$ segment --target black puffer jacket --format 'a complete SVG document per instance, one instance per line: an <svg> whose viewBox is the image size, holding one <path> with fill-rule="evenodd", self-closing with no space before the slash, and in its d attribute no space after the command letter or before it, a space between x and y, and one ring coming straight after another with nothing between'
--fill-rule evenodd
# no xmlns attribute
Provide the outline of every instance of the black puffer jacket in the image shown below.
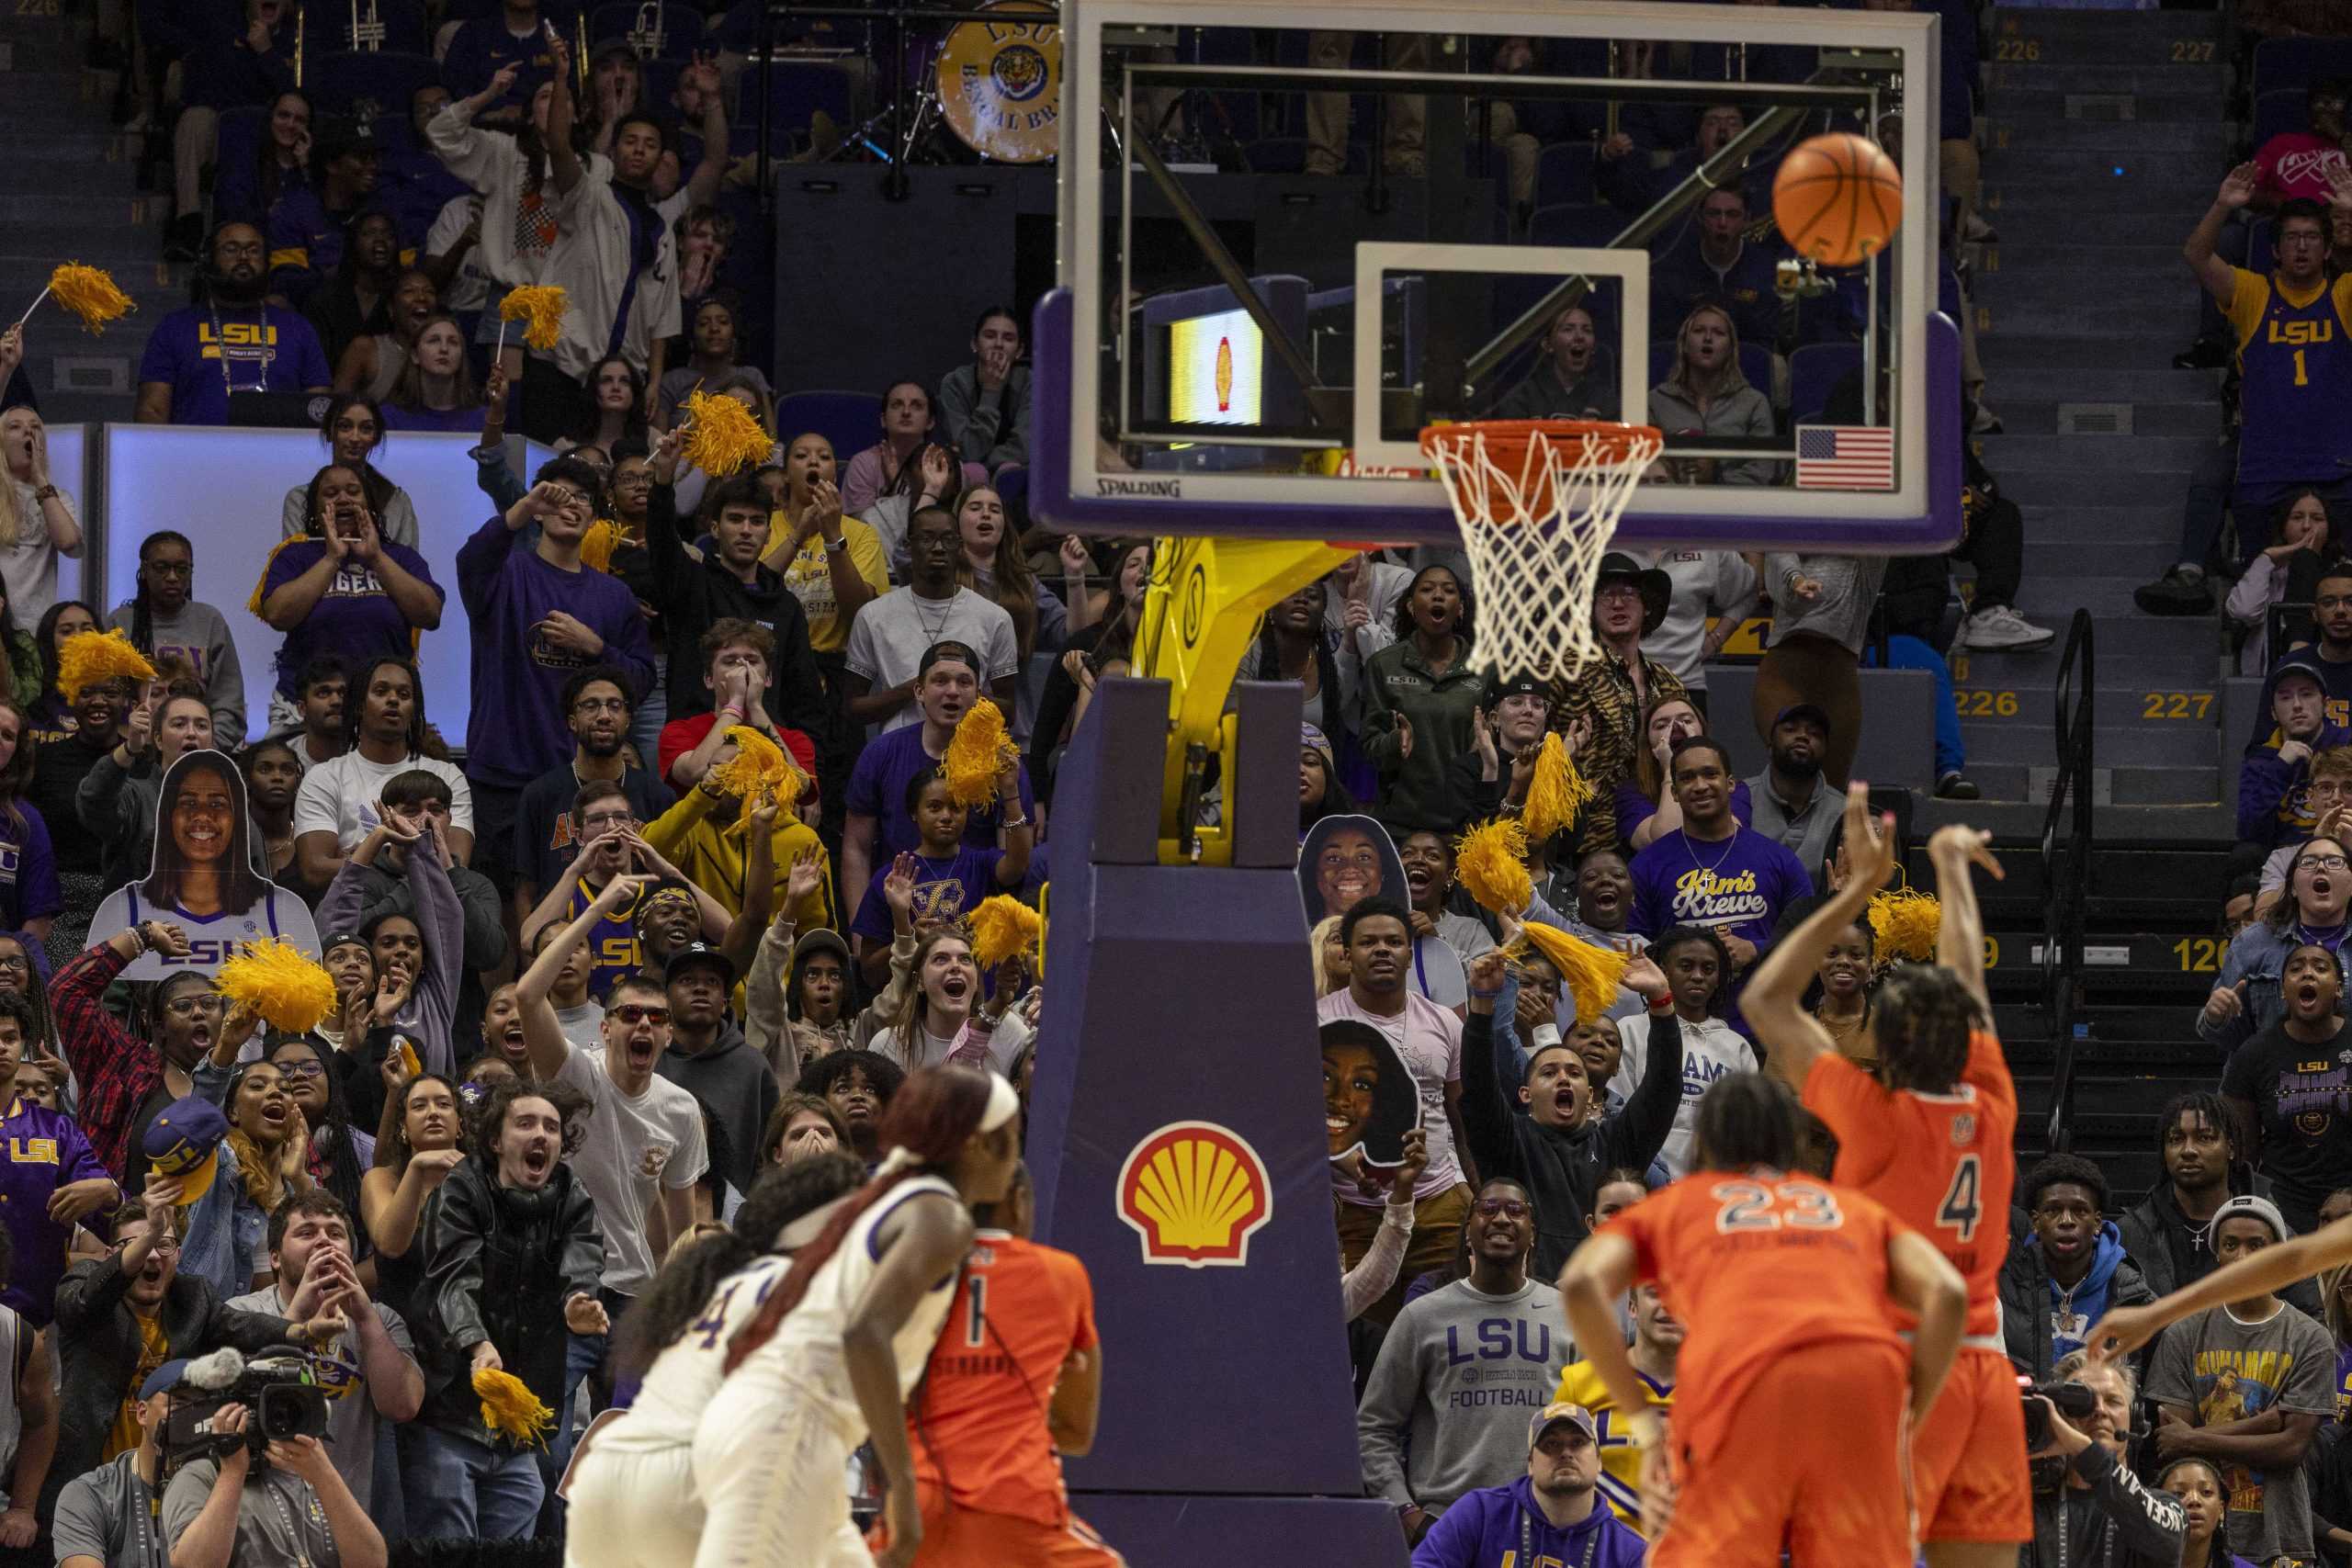
<svg viewBox="0 0 2352 1568"><path fill-rule="evenodd" d="M423 1310L418 1337L428 1382L423 1420L486 1442L496 1442L481 1423L479 1400L470 1388L470 1351L485 1339L494 1345L505 1371L522 1380L550 1410L561 1408L568 1340L563 1303L575 1292L596 1293L605 1262L602 1235L593 1201L567 1164L559 1163L547 1186L534 1192L502 1187L492 1167L476 1156L457 1167L430 1199L420 1224L424 1281L416 1302Z"/></svg>
<svg viewBox="0 0 2352 1568"><path fill-rule="evenodd" d="M2088 1483L2088 1491L2064 1487L2064 1471L2053 1464L2037 1464L2033 1499L2035 1540L2019 1553L2019 1568L2178 1568L2187 1528L2185 1509L2171 1495L2145 1485L2109 1450L2093 1444L2073 1459L2073 1472Z"/></svg>

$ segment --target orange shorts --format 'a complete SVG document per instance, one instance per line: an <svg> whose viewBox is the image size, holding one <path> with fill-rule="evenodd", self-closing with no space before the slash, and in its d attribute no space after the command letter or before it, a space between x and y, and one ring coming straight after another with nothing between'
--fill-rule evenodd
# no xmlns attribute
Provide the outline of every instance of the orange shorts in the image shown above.
<svg viewBox="0 0 2352 1568"><path fill-rule="evenodd" d="M1907 1358L1894 1347L1850 1341L1809 1347L1783 1356L1740 1394L1720 1445L1702 1461L1678 1445L1672 1452L1679 1493L1672 1519L1651 1551L1649 1568L1779 1568L1784 1545L1798 1568L1913 1568L1915 1555L1907 1468ZM1693 1391L1678 1389L1679 1404Z"/></svg>
<svg viewBox="0 0 2352 1568"><path fill-rule="evenodd" d="M1028 1518L952 1506L940 1491L923 1486L919 1496L924 1532L914 1561L917 1568L1123 1568L1125 1561L1074 1514L1065 1527L1051 1527Z"/></svg>
<svg viewBox="0 0 2352 1568"><path fill-rule="evenodd" d="M2021 1398L2015 1371L2003 1352L1963 1346L1937 1402L1915 1435L1912 1461L1917 1509L1923 1540L1981 1543L2025 1542L2034 1536Z"/></svg>

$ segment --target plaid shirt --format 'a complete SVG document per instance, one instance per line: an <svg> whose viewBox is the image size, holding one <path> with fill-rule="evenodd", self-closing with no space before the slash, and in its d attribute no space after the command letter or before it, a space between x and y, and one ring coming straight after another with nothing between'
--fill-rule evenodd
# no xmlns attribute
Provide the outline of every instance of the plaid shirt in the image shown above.
<svg viewBox="0 0 2352 1568"><path fill-rule="evenodd" d="M122 958L108 942L101 942L67 963L51 983L51 999L64 1055L81 1089L76 1116L96 1156L119 1179L126 1168L130 1129L141 1105L164 1079L163 1059L154 1045L132 1033L103 1006L102 994L132 960Z"/></svg>
<svg viewBox="0 0 2352 1568"><path fill-rule="evenodd" d="M1577 760L1577 773L1593 785L1595 795L1583 812L1578 853L1617 845L1621 836L1616 820L1614 796L1617 784L1632 777L1644 728L1643 705L1624 663L1613 650L1604 649L1600 660L1587 667L1573 684L1555 679L1551 727L1566 735L1580 717L1590 725L1591 737ZM1648 705L1689 696L1683 681L1645 654L1640 656Z"/></svg>

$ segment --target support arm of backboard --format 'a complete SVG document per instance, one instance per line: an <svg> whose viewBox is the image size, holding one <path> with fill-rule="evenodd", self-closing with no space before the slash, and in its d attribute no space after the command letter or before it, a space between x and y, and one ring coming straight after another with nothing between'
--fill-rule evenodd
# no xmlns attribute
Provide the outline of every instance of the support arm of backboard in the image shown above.
<svg viewBox="0 0 2352 1568"><path fill-rule="evenodd" d="M1332 423L1317 393L1323 389L1311 361L1260 297L1246 274L1178 180L1146 138L1133 138L1129 152L1140 164L1226 288L1230 290L1300 387L1310 422L1325 426ZM1121 301L1123 332L1125 303Z"/></svg>
<svg viewBox="0 0 2352 1568"><path fill-rule="evenodd" d="M1235 801L1229 789L1227 820L1220 829L1204 832L1196 820L1207 759L1220 754L1224 779L1238 777L1232 730L1226 719L1227 701L1244 653L1255 638L1261 617L1278 602L1332 570L1352 553L1345 548L1311 540L1163 537L1155 540L1151 580L1144 604L1135 662L1136 675L1170 682L1170 722L1161 807L1160 858L1164 863L1229 863Z"/></svg>

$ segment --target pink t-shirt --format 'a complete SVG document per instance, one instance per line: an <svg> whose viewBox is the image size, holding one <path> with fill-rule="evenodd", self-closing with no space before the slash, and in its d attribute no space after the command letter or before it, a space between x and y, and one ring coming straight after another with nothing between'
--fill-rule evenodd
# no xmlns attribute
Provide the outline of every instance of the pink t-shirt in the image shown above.
<svg viewBox="0 0 2352 1568"><path fill-rule="evenodd" d="M1429 1164L1414 1192L1417 1201L1449 1190L1466 1179L1456 1155L1445 1105L1445 1085L1461 1081L1462 1021L1452 1011L1408 991L1404 1012L1394 1016L1376 1015L1359 1007L1346 988L1321 998L1318 1004L1318 1024L1342 1019L1363 1021L1381 1032L1414 1077L1420 1098ZM1340 1201L1376 1208L1386 1202L1385 1190L1367 1197L1354 1183L1334 1177L1334 1194Z"/></svg>
<svg viewBox="0 0 2352 1568"><path fill-rule="evenodd" d="M2283 132L2267 140L2256 153L2254 161L2262 172L2258 189L2284 199L2305 198L2326 204L2331 193L2326 172L2331 168L2340 171L2346 167L2346 153L2335 144L2306 131Z"/></svg>

